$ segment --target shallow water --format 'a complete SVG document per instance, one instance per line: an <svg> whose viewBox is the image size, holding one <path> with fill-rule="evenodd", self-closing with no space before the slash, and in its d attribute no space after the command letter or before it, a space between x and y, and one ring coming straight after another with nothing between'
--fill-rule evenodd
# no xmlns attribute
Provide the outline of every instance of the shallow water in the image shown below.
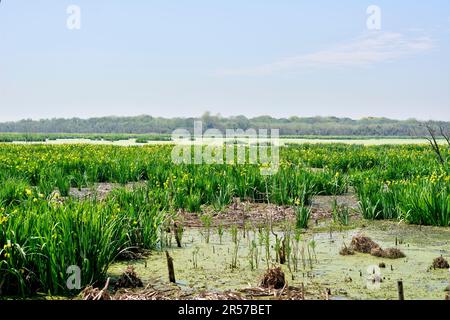
<svg viewBox="0 0 450 320"><path fill-rule="evenodd" d="M308 139L286 138L280 138L279 142L281 145L290 144L302 144L306 143L317 144L331 144L336 143L366 145L395 145L418 144L428 144L428 140L417 138L418 139L391 138L369 139ZM114 141L102 140L93 140L85 138L74 139L69 138L65 139L46 140L45 142L39 141L34 141L30 142L24 141L14 141L13 144L54 144L58 145L65 144L86 144L128 146L157 145L168 144L174 143L171 141L149 141L145 143L137 143L135 139L127 139ZM440 139L437 143L445 144L446 140Z"/></svg>
<svg viewBox="0 0 450 320"><path fill-rule="evenodd" d="M170 141L149 141L145 143L138 143L136 139L128 139L112 141L106 140L94 140L85 138L73 139L67 138L69 139L62 139L46 140L45 142L41 141L15 141L11 143L18 144L43 144L54 145L77 144L81 144L104 145L127 146L157 145L168 144L173 143Z"/></svg>
<svg viewBox="0 0 450 320"><path fill-rule="evenodd" d="M406 299L443 299L445 295L444 290L449 283L449 270L428 270L433 260L442 254L447 260L450 256L450 228L441 228L408 226L392 222L367 222L368 227L341 232L333 232L331 236L329 232L314 233L310 232L303 234L298 247L305 247L305 267L299 254L298 272L290 272L287 265L282 266L290 286L300 286L303 282L307 292L317 297L327 288L331 289L332 297L336 299L397 299L397 281L403 279ZM217 229L211 229L210 244L206 243L202 228L191 228L186 230L183 239L183 248L175 248L175 240L168 250L173 258L177 280L180 286L186 289L216 291L235 290L256 286L267 267L264 245L259 245L259 234L257 230L247 231L247 238L243 238L243 231L239 229L238 267L231 269L235 245L232 241L230 231L226 230L220 245ZM338 254L344 243L349 244L353 235L361 232L370 237L384 248L394 247L396 237L399 243L398 247L406 254L406 258L395 260L374 257L367 254L356 254L352 256L342 256ZM132 262L144 283L168 283L168 278L165 253L156 251L145 260ZM251 271L249 255L250 241L255 239L259 253L259 268ZM110 268L110 276L117 276L131 263L117 263ZM271 265L275 259L275 237L271 236ZM308 243L312 238L315 242L315 256ZM377 268L382 261L386 264L386 268ZM375 277L383 282L371 281ZM280 230L277 234L282 238L283 234ZM307 256L309 247L311 259ZM294 263L290 261L292 271ZM375 269L376 276L372 275Z"/></svg>

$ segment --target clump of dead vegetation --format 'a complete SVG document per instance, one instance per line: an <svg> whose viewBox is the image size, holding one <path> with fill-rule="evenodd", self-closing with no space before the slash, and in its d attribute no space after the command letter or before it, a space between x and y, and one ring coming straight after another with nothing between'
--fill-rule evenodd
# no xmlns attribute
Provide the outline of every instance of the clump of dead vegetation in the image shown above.
<svg viewBox="0 0 450 320"><path fill-rule="evenodd" d="M112 298L108 290L110 278L109 280L109 277L103 289L95 288L93 286L89 286L84 289L81 293L81 296L83 300L97 300L95 301L104 300L112 300Z"/></svg>
<svg viewBox="0 0 450 320"><path fill-rule="evenodd" d="M276 289L280 289L284 288L286 284L284 271L282 271L280 267L275 267L277 268L272 268L267 270L262 279L260 286L263 288Z"/></svg>
<svg viewBox="0 0 450 320"><path fill-rule="evenodd" d="M183 295L180 288L175 286L171 286L167 288L162 289L158 289L154 288L150 283L145 288L141 289L125 289L123 288L116 291L112 299L115 300L153 300L151 301L160 300L174 300L183 299L183 300L191 298L189 294Z"/></svg>
<svg viewBox="0 0 450 320"><path fill-rule="evenodd" d="M304 286L300 287L286 286L281 289L269 289L260 287L254 288L245 288L238 291L244 295L244 300L248 299L252 300L262 298L276 298L280 300L305 300L306 292Z"/></svg>
<svg viewBox="0 0 450 320"><path fill-rule="evenodd" d="M115 284L115 288L116 290L120 288L134 288L143 287L143 283L135 271L134 267L132 266L128 266L124 273L122 274Z"/></svg>
<svg viewBox="0 0 450 320"><path fill-rule="evenodd" d="M341 255L346 256L350 255L354 255L354 250L348 247L344 244L339 253Z"/></svg>
<svg viewBox="0 0 450 320"><path fill-rule="evenodd" d="M400 250L396 248L392 248L382 249L381 246L368 237L358 234L352 238L351 246L351 250L362 253L371 254L372 256L385 258L392 259L397 259L405 257L405 254Z"/></svg>
<svg viewBox="0 0 450 320"><path fill-rule="evenodd" d="M226 301L233 300L245 300L245 299L241 294L228 291L222 293L212 292L203 292L193 297L193 300L228 300Z"/></svg>
<svg viewBox="0 0 450 320"><path fill-rule="evenodd" d="M123 288L136 288L143 287L143 284L141 280L138 276L133 266L128 266L125 271L114 284L114 291ZM103 289L95 288L92 286L87 287L81 292L81 296L83 300L110 300L117 299L117 297L112 297L108 289L110 283L110 279L108 278L105 285Z"/></svg>
<svg viewBox="0 0 450 320"><path fill-rule="evenodd" d="M390 259L397 259L405 257L405 254L400 250L396 248L390 248L386 249L378 248L374 248L370 253L372 256L385 258Z"/></svg>
<svg viewBox="0 0 450 320"><path fill-rule="evenodd" d="M432 266L432 268L437 269L449 269L450 267L450 266L447 260L441 255L440 257L434 259Z"/></svg>
<svg viewBox="0 0 450 320"><path fill-rule="evenodd" d="M373 249L377 249L381 247L378 244L368 237L358 234L352 238L351 245L351 249L357 252L364 253L368 253L370 254Z"/></svg>
<svg viewBox="0 0 450 320"><path fill-rule="evenodd" d="M117 257L117 261L129 261L142 259L149 255L149 252L143 249L139 248L130 248L132 249L125 250L121 252L120 253Z"/></svg>

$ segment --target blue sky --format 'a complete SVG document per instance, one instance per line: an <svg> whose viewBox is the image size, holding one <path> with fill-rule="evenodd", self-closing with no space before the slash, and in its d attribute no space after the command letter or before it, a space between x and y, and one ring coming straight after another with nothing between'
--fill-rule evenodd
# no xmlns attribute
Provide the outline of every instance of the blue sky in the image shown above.
<svg viewBox="0 0 450 320"><path fill-rule="evenodd" d="M225 116L242 114L249 116L268 114L276 117L328 115L355 118L379 116L401 119L408 118L450 120L450 4L449 0L413 1L406 0L382 1L345 0L341 1L259 0L208 0L134 0L130 1L108 0L3 0L0 4L0 121L28 118L81 117L112 115L197 116L208 110ZM366 24L368 17L366 10L370 4L381 8L381 31L368 30ZM81 8L81 30L69 30L66 25L68 6L74 4Z"/></svg>

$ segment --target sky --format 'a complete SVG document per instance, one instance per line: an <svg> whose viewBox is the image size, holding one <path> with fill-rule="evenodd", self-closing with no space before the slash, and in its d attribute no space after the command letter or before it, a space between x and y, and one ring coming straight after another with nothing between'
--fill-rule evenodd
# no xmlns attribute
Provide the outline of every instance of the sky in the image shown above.
<svg viewBox="0 0 450 320"><path fill-rule="evenodd" d="M2 0L0 4L0 121L62 117L128 116L145 114L166 117L200 116L206 111L224 116L241 115L249 116L270 115L276 117L334 116L358 119L369 116L399 119L450 120L450 2L446 0L415 1L405 0L322 0L312 1L290 0L131 0ZM68 8L72 4L80 9L80 20ZM377 15L367 7L376 5L381 15ZM80 29L73 28L78 20Z"/></svg>

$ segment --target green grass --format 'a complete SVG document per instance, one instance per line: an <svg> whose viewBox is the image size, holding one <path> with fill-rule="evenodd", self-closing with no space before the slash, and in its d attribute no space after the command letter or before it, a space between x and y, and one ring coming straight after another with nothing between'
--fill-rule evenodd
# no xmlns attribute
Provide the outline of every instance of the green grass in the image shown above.
<svg viewBox="0 0 450 320"><path fill-rule="evenodd" d="M72 294L65 286L68 266L77 265L82 269L82 285L98 284L105 280L107 269L123 251L132 248L151 249L163 242L160 236L167 219L172 219L172 214L180 210L200 213L205 205L219 211L231 203L233 198L296 207L296 228L307 228L311 212L309 207L314 195L340 195L355 189L362 214L366 219L395 219L410 223L448 227L450 222L449 167L440 165L430 147L417 145L387 146L369 146L337 144L318 145L308 144L280 148L280 169L272 176L262 176L259 165L228 165L224 164L176 165L171 160L171 145L124 147L105 145L28 145L0 144L0 282L4 294L19 295L30 295L40 292L55 294ZM68 195L71 187L81 188L100 182L124 184L145 180L131 191L124 187L113 191L104 199L79 200L59 197ZM335 206L335 220L344 225L348 222L348 212ZM449 148L443 147L443 155L449 160ZM210 227L205 219L205 230Z"/></svg>
<svg viewBox="0 0 450 320"><path fill-rule="evenodd" d="M300 206L295 208L296 224L296 228L299 229L306 229L308 228L308 224L311 213L311 207Z"/></svg>

